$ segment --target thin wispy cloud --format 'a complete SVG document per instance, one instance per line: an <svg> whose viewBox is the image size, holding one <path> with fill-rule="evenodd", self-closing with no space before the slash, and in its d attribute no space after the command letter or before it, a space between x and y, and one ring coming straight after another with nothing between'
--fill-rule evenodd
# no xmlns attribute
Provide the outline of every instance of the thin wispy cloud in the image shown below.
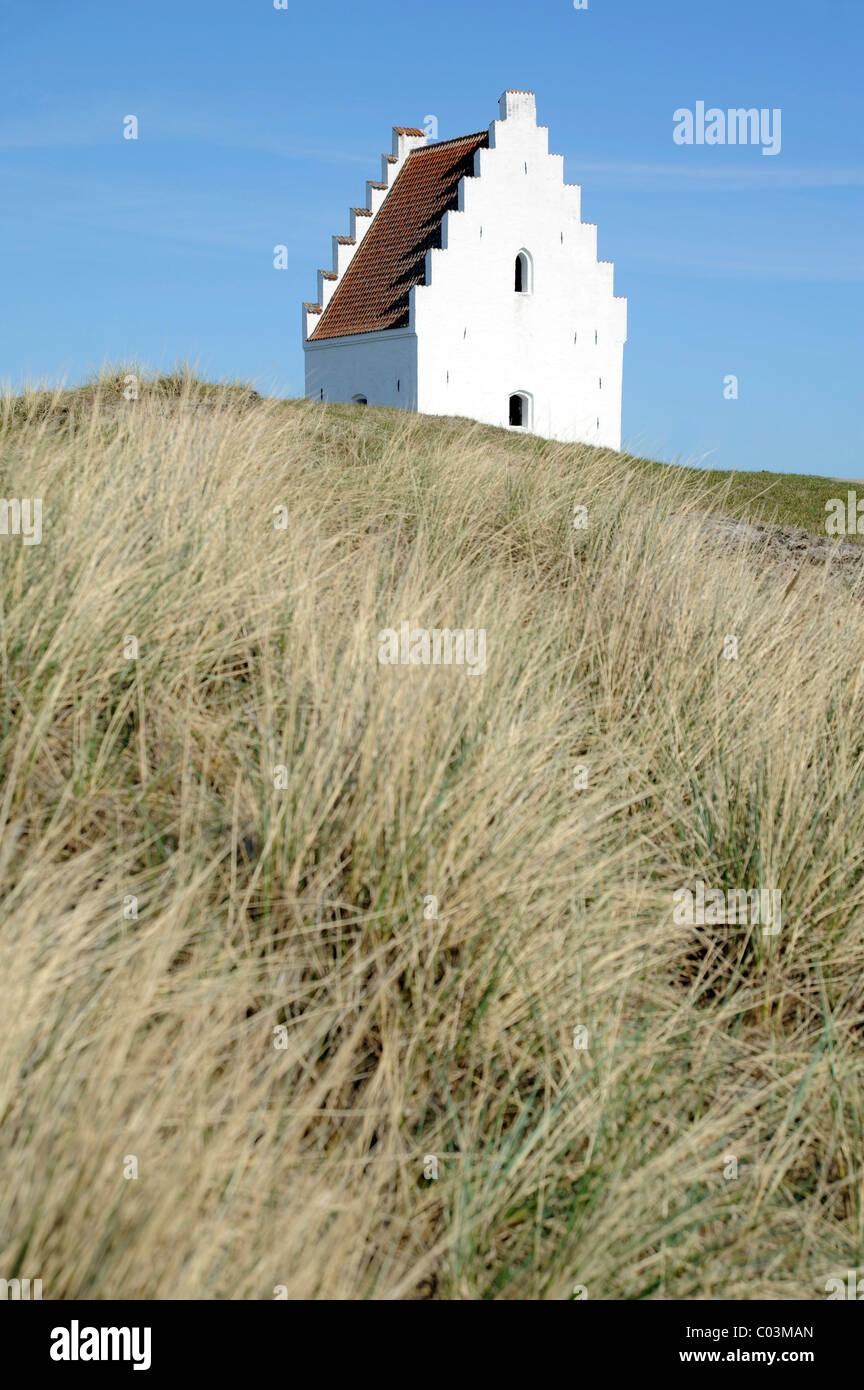
<svg viewBox="0 0 864 1390"><path fill-rule="evenodd" d="M820 167L783 168L773 165L769 168L765 162L754 168L692 165L685 162L649 164L623 161L586 161L573 157L569 162L568 179L574 169L578 176L586 175L623 186L631 186L640 180L653 182L659 179L683 187L691 187L695 184L727 189L775 191L864 187L864 168L831 169Z"/></svg>
<svg viewBox="0 0 864 1390"><path fill-rule="evenodd" d="M762 255L752 253L747 257L724 254L720 249L707 246L695 254L689 246L672 242L664 246L626 245L617 247L616 264L619 270L659 271L665 274L713 279L724 278L794 281L818 284L864 284L864 259L859 251L838 249L830 260L816 255L810 260L797 251L793 257L770 247L764 248Z"/></svg>
<svg viewBox="0 0 864 1390"><path fill-rule="evenodd" d="M252 150L289 160L310 160L370 167L369 150L346 148L344 143L310 145L302 136L289 131L280 132L269 125L245 127L237 120L227 121L217 116L168 118L149 114L152 106L159 110L157 103L130 103L127 96L125 105L119 98L113 109L74 115L46 113L36 119L11 118L0 122L0 151L88 148L115 145L122 137L122 121L127 114L136 114L141 122L142 137L153 143L180 145L190 142L229 149Z"/></svg>

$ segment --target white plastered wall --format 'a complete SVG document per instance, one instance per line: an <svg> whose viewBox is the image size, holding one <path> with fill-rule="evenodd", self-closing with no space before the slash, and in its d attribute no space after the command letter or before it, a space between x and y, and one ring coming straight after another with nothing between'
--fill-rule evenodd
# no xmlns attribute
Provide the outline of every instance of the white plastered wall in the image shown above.
<svg viewBox="0 0 864 1390"><path fill-rule="evenodd" d="M580 221L580 187L563 183L563 157L548 154L547 129L537 126L533 93L507 92L500 101L501 118L490 127L490 148L477 151L474 177L461 181L459 210L444 215L441 249L428 253L426 284L412 289L412 319L418 340L418 410L432 414L462 415L502 427L509 425L509 396L520 391L533 398L532 432L550 438L620 447L623 345L626 337L626 301L613 295L613 265L596 261L596 227ZM516 255L527 250L532 262L531 293L518 295L514 288Z"/></svg>
<svg viewBox="0 0 864 1390"><path fill-rule="evenodd" d="M365 396L369 404L417 410L417 345L415 333L407 329L309 341L305 343L306 398L334 402L349 402L359 395Z"/></svg>

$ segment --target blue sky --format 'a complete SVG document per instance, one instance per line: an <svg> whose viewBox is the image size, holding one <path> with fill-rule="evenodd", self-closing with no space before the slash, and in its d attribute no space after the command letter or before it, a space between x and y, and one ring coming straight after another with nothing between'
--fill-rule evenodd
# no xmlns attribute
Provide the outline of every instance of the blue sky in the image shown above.
<svg viewBox="0 0 864 1390"><path fill-rule="evenodd" d="M239 376L284 395L303 394L300 301L316 297L316 268L330 265L330 234L348 232L348 206L363 204L366 178L377 178L392 124L419 125L435 114L440 138L484 128L497 116L497 98L506 87L533 88L552 151L565 154L565 178L583 185L583 218L599 225L599 255L616 263L616 292L630 299L624 375L624 446L654 457L717 466L862 477L861 385L864 261L861 61L864 5L856 0L595 0L577 12L571 0L406 3L372 0L274 8L273 0L0 0L0 46L5 74L0 95L0 378L79 381L104 363L135 359L157 367L192 359L209 376ZM710 107L782 109L782 150L773 158L752 147L675 145L672 113L702 100ZM123 140L123 117L138 116L139 140ZM723 399L727 373L739 377L739 399ZM273 269L276 244L289 247L289 268Z"/></svg>

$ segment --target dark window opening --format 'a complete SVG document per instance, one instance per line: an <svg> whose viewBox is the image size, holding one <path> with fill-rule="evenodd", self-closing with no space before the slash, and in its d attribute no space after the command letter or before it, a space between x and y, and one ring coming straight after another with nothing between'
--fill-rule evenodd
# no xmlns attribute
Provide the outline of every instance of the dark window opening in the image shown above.
<svg viewBox="0 0 864 1390"><path fill-rule="evenodd" d="M523 415L524 401L521 395L516 394L509 397L509 424L512 426L523 426Z"/></svg>
<svg viewBox="0 0 864 1390"><path fill-rule="evenodd" d="M516 257L515 268L515 290L518 294L523 292L523 281L524 277L523 268L523 259L521 255Z"/></svg>

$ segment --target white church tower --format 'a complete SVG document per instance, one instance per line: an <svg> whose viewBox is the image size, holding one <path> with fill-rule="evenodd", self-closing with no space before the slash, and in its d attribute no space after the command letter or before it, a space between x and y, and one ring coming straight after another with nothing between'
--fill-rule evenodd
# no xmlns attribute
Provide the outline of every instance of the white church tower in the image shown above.
<svg viewBox="0 0 864 1390"><path fill-rule="evenodd" d="M580 221L581 187L563 182L563 156L548 153L547 128L537 126L534 93L509 90L499 100L499 118L482 132L430 143L422 130L394 127L392 154L382 158L382 180L367 183L367 207L351 209L350 236L333 237L333 270L318 272L318 302L303 304L306 397L317 400L392 406L434 415L460 416L553 439L620 448L623 354L626 337L626 300L613 295L613 263L596 260L597 226Z"/></svg>

